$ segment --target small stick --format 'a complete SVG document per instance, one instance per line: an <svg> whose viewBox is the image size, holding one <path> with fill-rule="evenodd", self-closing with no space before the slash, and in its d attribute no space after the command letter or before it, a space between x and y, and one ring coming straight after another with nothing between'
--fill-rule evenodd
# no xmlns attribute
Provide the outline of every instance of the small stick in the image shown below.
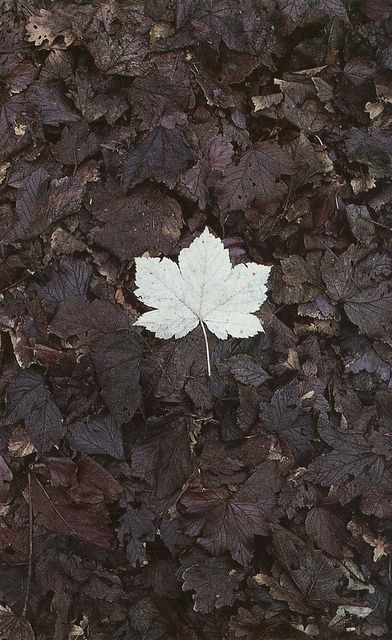
<svg viewBox="0 0 392 640"><path fill-rule="evenodd" d="M32 501L31 478L31 473L29 469L28 474L28 496L29 500L28 504L29 524L29 537L28 560L28 573L27 578L25 598L22 616L26 617L27 608L31 584L32 574L32 566L33 544L33 508Z"/></svg>
<svg viewBox="0 0 392 640"><path fill-rule="evenodd" d="M210 360L209 347L207 335L204 324L202 320L200 320L200 322L202 329L205 343L207 360L207 365L208 375L210 378L211 374L211 369Z"/></svg>

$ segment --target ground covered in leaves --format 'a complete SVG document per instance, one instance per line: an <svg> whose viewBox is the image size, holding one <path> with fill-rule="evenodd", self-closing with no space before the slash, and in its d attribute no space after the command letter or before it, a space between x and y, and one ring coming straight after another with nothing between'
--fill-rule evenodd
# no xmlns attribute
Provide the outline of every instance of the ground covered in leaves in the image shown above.
<svg viewBox="0 0 392 640"><path fill-rule="evenodd" d="M391 637L392 451L392 182L392 6L388 0L151 0L57 2L38 0L2 0L0 15L0 285L1 289L0 572L0 639L81 640L324 640ZM267 301L259 312L266 331L253 339L220 341L211 336L212 376L208 380L202 335L199 329L180 340L159 340L132 324L145 309L134 296L134 258L142 255L175 257L207 226L223 240L235 265L250 260L272 266Z"/></svg>

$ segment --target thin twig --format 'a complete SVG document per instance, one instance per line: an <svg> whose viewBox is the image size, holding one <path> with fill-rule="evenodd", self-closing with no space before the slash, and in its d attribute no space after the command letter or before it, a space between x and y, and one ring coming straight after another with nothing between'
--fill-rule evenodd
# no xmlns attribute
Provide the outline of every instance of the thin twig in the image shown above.
<svg viewBox="0 0 392 640"><path fill-rule="evenodd" d="M207 335L203 321L200 320L200 322L202 329L206 348L207 364L208 376L210 377L211 376L211 372L210 357L208 340Z"/></svg>
<svg viewBox="0 0 392 640"><path fill-rule="evenodd" d="M28 505L29 525L29 529L28 564L28 571L26 589L24 604L22 614L23 617L26 617L27 608L31 585L32 575L32 568L33 546L33 508L32 501L31 478L31 473L29 469L28 474Z"/></svg>
<svg viewBox="0 0 392 640"><path fill-rule="evenodd" d="M392 232L392 228L385 225L379 222L374 220L370 217L371 218L365 218L364 216L360 215L359 217L364 220L369 222L370 221L374 224L391 232Z"/></svg>

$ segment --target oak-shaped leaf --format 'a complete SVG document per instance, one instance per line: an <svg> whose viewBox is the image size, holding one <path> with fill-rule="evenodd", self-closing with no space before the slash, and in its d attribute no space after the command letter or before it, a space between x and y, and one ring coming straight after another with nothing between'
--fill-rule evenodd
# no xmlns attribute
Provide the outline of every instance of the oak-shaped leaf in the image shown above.
<svg viewBox="0 0 392 640"><path fill-rule="evenodd" d="M159 182L163 182L168 187L173 188L181 175L188 167L196 162L197 158L193 150L184 140L181 133L175 128L169 129L160 125L151 130L144 140L131 150L123 170L124 186L127 190L146 179L153 179Z"/></svg>
<svg viewBox="0 0 392 640"><path fill-rule="evenodd" d="M67 434L67 438L70 445L73 449L77 449L88 454L102 454L109 455L120 460L124 457L123 437L120 425L109 415L102 414L90 418L84 422L76 422L69 426Z"/></svg>
<svg viewBox="0 0 392 640"><path fill-rule="evenodd" d="M182 217L181 208L177 201L152 185L141 185L132 190L128 195L116 189L116 185L99 185L93 190L90 205L95 217L102 225L93 227L89 234L89 240L106 249L122 260L132 259L148 250L151 256L161 253L167 254L173 249L180 237L180 230L182 226Z"/></svg>
<svg viewBox="0 0 392 640"><path fill-rule="evenodd" d="M143 351L143 342L136 332L124 332L111 333L101 336L93 342L90 347L91 356L97 375L103 398L114 419L121 424L130 420L140 406L141 398L141 388L139 383L140 371L139 366Z"/></svg>
<svg viewBox="0 0 392 640"><path fill-rule="evenodd" d="M7 394L7 409L6 424L13 424L23 419L31 442L40 454L49 450L60 441L65 431L64 421L51 393L46 386L42 375L32 370L21 371L17 378L10 384Z"/></svg>
<svg viewBox="0 0 392 640"><path fill-rule="evenodd" d="M219 608L232 605L238 598L240 585L244 577L244 572L227 557L209 558L207 557L193 563L183 571L181 576L183 581L182 589L185 591L193 590L195 592L193 598L195 611L207 613Z"/></svg>
<svg viewBox="0 0 392 640"><path fill-rule="evenodd" d="M232 268L228 252L219 238L215 238L207 229L187 248L180 252L178 265L167 258L136 258L136 295L143 303L157 309L145 313L137 320L136 325L145 327L161 338L182 337L200 325L204 325L220 339L227 339L228 335L240 338L252 336L263 330L261 323L253 313L258 310L265 297L267 280L270 268L256 263L241 264Z"/></svg>
<svg viewBox="0 0 392 640"><path fill-rule="evenodd" d="M256 143L236 162L228 166L223 177L216 185L219 207L224 214L233 211L246 209L255 201L259 203L268 203L282 200L287 188L284 182L280 180L282 175L292 175L295 171L294 164L285 151L276 143L267 141Z"/></svg>

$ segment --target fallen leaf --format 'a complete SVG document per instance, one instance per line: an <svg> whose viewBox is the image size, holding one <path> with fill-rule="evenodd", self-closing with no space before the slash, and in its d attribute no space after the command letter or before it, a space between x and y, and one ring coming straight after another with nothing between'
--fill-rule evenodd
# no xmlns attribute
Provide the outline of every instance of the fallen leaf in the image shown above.
<svg viewBox="0 0 392 640"><path fill-rule="evenodd" d="M7 424L13 424L20 420L24 421L31 442L40 454L50 450L53 445L57 445L64 434L65 430L64 421L51 393L46 386L42 377L39 373L29 370L22 371L9 388L7 395Z"/></svg>
<svg viewBox="0 0 392 640"><path fill-rule="evenodd" d="M31 625L25 617L14 614L12 610L7 606L0 605L0 640L34 640L35 637Z"/></svg>
<svg viewBox="0 0 392 640"><path fill-rule="evenodd" d="M148 178L164 183L169 187L173 187L179 179L179 175L197 160L196 156L191 148L184 140L180 132L175 129L168 129L160 125L150 131L144 140L131 150L123 170L124 186L128 189Z"/></svg>
<svg viewBox="0 0 392 640"><path fill-rule="evenodd" d="M265 298L266 282L271 268L253 263L238 265L232 269L228 252L219 239L214 237L206 228L199 238L196 238L189 248L182 250L179 256L179 265L166 258L136 258L136 295L144 304L157 308L140 316L135 324L147 328L155 333L157 337L167 339L173 336L180 339L201 324L203 329L205 324L211 332L221 339L227 339L228 335L240 338L252 336L263 330L261 323L253 313L258 310Z"/></svg>

